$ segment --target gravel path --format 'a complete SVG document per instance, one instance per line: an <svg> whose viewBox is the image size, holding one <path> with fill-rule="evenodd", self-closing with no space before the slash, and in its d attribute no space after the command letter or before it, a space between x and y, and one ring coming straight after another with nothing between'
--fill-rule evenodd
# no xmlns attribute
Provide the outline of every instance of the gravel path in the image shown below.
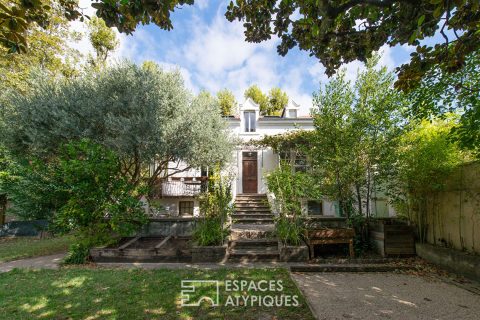
<svg viewBox="0 0 480 320"><path fill-rule="evenodd" d="M65 253L61 253L63 254L58 254L38 257L12 261L3 263L0 263L0 273L9 271L15 268L20 268L43 269L59 269L59 264L65 255Z"/></svg>
<svg viewBox="0 0 480 320"><path fill-rule="evenodd" d="M403 320L416 319L480 319L480 296L449 283L439 280L404 274L386 273L292 273L292 277L305 295L317 319L399 319Z"/></svg>

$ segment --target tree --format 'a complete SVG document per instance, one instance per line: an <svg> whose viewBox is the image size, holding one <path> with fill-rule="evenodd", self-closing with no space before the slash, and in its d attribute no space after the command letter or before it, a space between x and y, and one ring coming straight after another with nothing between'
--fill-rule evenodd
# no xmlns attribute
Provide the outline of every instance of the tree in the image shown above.
<svg viewBox="0 0 480 320"><path fill-rule="evenodd" d="M285 56L295 45L317 57L325 67L328 75L332 75L341 65L358 59L364 62L383 45L411 44L418 46L409 63L399 67L398 87L407 90L415 87L426 72L437 65L450 72L457 71L463 67L466 56L480 48L480 35L477 31L480 20L479 10L480 4L477 0L356 0L340 1L320 0L315 2L286 0L276 1L255 1L235 0L230 2L225 17L230 21L239 20L244 22L246 41L256 43L267 40L276 35L282 41L277 48L278 54ZM26 52L28 42L26 35L33 25L47 26L52 15L52 6L62 8L63 16L70 20L90 18L83 14L75 0L31 0L26 4L19 0L5 2L2 0L0 7L0 43L11 52ZM194 0L171 0L159 2L142 1L121 1L99 0L91 5L97 10L96 15L104 20L109 27L117 27L120 32L131 34L140 23L145 24L153 23L165 30L171 30L173 26L169 15L177 8L193 4ZM432 37L438 31L444 39L432 45L420 45L420 41L427 37Z"/></svg>
<svg viewBox="0 0 480 320"><path fill-rule="evenodd" d="M341 71L328 83L318 93L314 94L312 114L314 118L315 131L310 145L311 149L312 166L317 168L315 172L323 193L330 198L339 202L340 215L350 216L353 194L355 165L351 157L356 141L356 137L352 128L352 117L354 97L354 92L349 81L345 80L345 72Z"/></svg>
<svg viewBox="0 0 480 320"><path fill-rule="evenodd" d="M414 88L426 72L438 64L449 73L463 68L466 56L480 48L480 34L478 30L480 19L480 3L476 0L360 0L336 1L325 0L315 1L251 1L237 0L231 1L227 9L226 16L229 21L239 20L244 22L246 41L256 43L267 40L274 36L282 40L277 49L278 53L283 56L291 49L296 46L318 58L325 67L327 75L332 75L341 65L358 59L364 62L385 44L392 46L405 44L416 45L418 49L412 55L411 61L399 68L397 87L404 89ZM438 32L443 36L441 40L428 45L421 45L420 41L427 37L431 37Z"/></svg>
<svg viewBox="0 0 480 320"><path fill-rule="evenodd" d="M225 116L233 115L234 112L237 105L237 103L234 95L231 91L227 89L224 89L217 92L217 99L218 99L221 110L222 115Z"/></svg>
<svg viewBox="0 0 480 320"><path fill-rule="evenodd" d="M26 52L29 45L27 34L33 28L39 26L43 28L48 27L51 19L55 16L54 9L61 9L61 16L71 21L79 19L82 21L91 17L84 15L76 0L35 0L25 1L19 0L7 1L1 0L0 5L0 44L12 53L19 52ZM159 2L152 2L143 0L139 2L124 1L99 0L91 4L96 10L96 15L104 20L109 27L117 27L120 32L131 34L140 23L145 24L154 23L164 30L170 30L173 28L170 15L177 7L187 4L192 5L194 0L171 0Z"/></svg>
<svg viewBox="0 0 480 320"><path fill-rule="evenodd" d="M386 67L378 67L379 56L376 55L367 60L366 69L357 75L354 87L356 95L353 108L352 121L352 130L356 139L352 149L352 159L355 163L354 182L357 198L358 212L362 215L362 207L365 206L367 218L371 215L371 200L375 192L385 188L385 181L389 180L392 164L395 160L396 139L401 133L402 114L406 107L406 100L403 94L394 89L393 84L395 79L393 74L387 71ZM362 204L362 198L366 200Z"/></svg>
<svg viewBox="0 0 480 320"><path fill-rule="evenodd" d="M111 28L107 27L102 18L93 17L88 21L89 37L90 41L96 53L96 59L91 58L92 63L94 66L99 64L104 65L108 56L119 44L114 31Z"/></svg>
<svg viewBox="0 0 480 320"><path fill-rule="evenodd" d="M391 175L392 165L395 161L396 140L401 132L402 114L405 108L405 97L393 88L394 76L384 67L378 67L379 56L375 56L367 61L367 69L358 75L354 85L345 79L345 72L341 71L315 95L313 103L314 131L299 131L275 137L265 137L259 144L271 147L278 152L286 151L304 154L311 162L310 174L324 195L339 202L340 214L348 216L355 212L367 217L371 216L370 201L375 191L379 191ZM279 186L285 187L289 185L288 181L280 181ZM356 203L356 208L352 205Z"/></svg>
<svg viewBox="0 0 480 320"><path fill-rule="evenodd" d="M263 114L267 109L268 111L268 98L257 85L252 85L244 92L244 96L246 99L248 98L252 99L255 103L259 105L260 111Z"/></svg>
<svg viewBox="0 0 480 320"><path fill-rule="evenodd" d="M419 86L409 94L411 106L409 115L416 119L420 119L434 117L443 117L452 112L462 114L458 124L452 127L451 137L460 143L462 147L470 150L480 156L480 49L467 57L465 67L459 72L452 74L439 69L433 69L426 73Z"/></svg>
<svg viewBox="0 0 480 320"><path fill-rule="evenodd" d="M33 25L26 36L26 40L29 44L30 50L20 55L16 54L10 54L6 48L0 46L0 91L4 91L7 88L14 88L25 92L28 88L27 80L33 71L40 69L51 74L61 75L68 77L78 75L79 71L77 65L81 57L79 52L70 48L67 42L78 40L79 35L68 30L68 21L61 15L52 15L49 20L49 24L44 27Z"/></svg>
<svg viewBox="0 0 480 320"><path fill-rule="evenodd" d="M9 149L16 153L35 155L44 159L54 157L60 145L75 140L86 138L113 151L120 157L122 165L122 173L134 186L144 182L151 187L160 178L165 178L181 170L225 162L231 157L232 143L226 131L226 123L221 117L216 99L202 95L195 98L186 90L179 72L166 72L157 67L142 68L132 63L126 62L105 69L101 72L90 72L81 77L69 80L40 77L31 82L31 91L26 95L15 91L7 97L5 122L1 135ZM187 163L186 169L181 169L171 164L183 161Z"/></svg>
<svg viewBox="0 0 480 320"><path fill-rule="evenodd" d="M273 88L269 91L268 99L269 101L267 110L265 110L265 114L270 115L277 115L281 114L282 111L288 104L289 99L286 93L281 90L280 88L277 87Z"/></svg>
<svg viewBox="0 0 480 320"><path fill-rule="evenodd" d="M410 220L416 223L421 241L425 240L426 225L427 195L442 190L445 184L446 179L453 170L468 158L468 154L463 153L455 142L449 138L449 133L456 121L455 116L449 114L446 119L420 120L412 121L400 138L397 153L397 160L395 164L395 174L390 181L389 188L395 207L400 214L405 216Z"/></svg>
<svg viewBox="0 0 480 320"><path fill-rule="evenodd" d="M260 88L256 85L252 85L246 90L244 94L245 98L250 98L259 105L261 115L279 115L283 109L288 103L288 95L279 88L275 87L270 90L268 96L262 92Z"/></svg>

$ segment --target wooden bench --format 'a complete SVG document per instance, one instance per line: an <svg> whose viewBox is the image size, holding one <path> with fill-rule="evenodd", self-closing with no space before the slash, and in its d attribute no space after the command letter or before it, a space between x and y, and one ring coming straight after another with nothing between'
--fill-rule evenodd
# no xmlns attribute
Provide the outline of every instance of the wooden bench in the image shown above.
<svg viewBox="0 0 480 320"><path fill-rule="evenodd" d="M355 234L354 229L348 228L339 228L337 229L314 229L305 231L305 236L308 247L309 247L310 259L314 258L314 245L335 244L349 244L349 252L351 257L354 257L353 243L353 239Z"/></svg>

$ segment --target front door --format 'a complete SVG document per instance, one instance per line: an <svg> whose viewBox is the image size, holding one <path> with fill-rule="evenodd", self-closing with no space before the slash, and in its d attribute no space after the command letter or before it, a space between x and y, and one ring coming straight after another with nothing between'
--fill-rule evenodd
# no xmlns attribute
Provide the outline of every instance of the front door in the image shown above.
<svg viewBox="0 0 480 320"><path fill-rule="evenodd" d="M242 152L242 168L243 168L242 172L243 193L257 193L257 183L258 185L257 176L257 152Z"/></svg>

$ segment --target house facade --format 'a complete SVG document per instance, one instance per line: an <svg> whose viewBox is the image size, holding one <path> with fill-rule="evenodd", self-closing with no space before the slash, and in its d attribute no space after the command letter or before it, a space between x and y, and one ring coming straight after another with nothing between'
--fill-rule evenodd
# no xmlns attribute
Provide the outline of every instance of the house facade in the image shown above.
<svg viewBox="0 0 480 320"><path fill-rule="evenodd" d="M314 130L313 118L308 115L300 115L300 106L291 99L280 116L262 116L258 105L251 99L247 99L244 103L240 104L235 116L231 116L226 118L230 132L239 142L234 150L231 163L223 170L224 174L230 176L232 180L232 193L234 198L239 194L269 194L265 178L268 173L278 167L281 156L270 148L257 147L252 144L252 140L259 140L269 135L277 135L299 130ZM198 196L203 190L208 173L208 168L202 169L191 169L174 175L162 184L161 196L153 207L160 215L179 216L199 216L200 212ZM305 214L328 216L338 216L338 206L336 202L325 199L305 199L302 204L302 209ZM293 166L295 170L302 170L307 164L307 159L298 157L293 160ZM182 162L174 165L181 168ZM386 216L390 215L387 208Z"/></svg>

